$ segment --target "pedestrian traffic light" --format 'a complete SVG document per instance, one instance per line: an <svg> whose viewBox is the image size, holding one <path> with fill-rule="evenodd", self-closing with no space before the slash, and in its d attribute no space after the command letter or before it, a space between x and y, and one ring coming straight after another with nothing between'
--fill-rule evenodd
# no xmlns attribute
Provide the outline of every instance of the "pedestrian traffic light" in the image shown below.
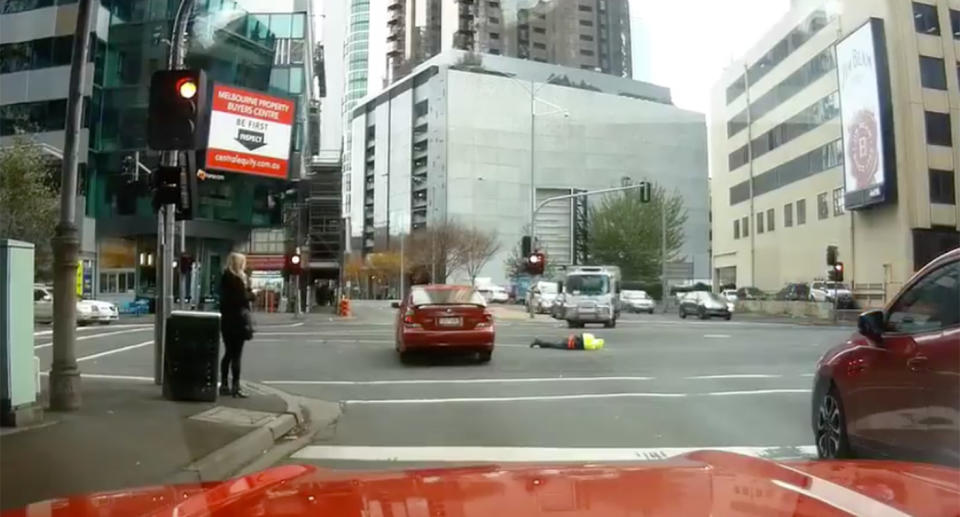
<svg viewBox="0 0 960 517"><path fill-rule="evenodd" d="M526 235L522 237L521 244L521 255L524 257L529 257L532 252L532 240L531 236Z"/></svg>
<svg viewBox="0 0 960 517"><path fill-rule="evenodd" d="M201 70L159 70L152 75L149 103L147 135L149 147L156 150L187 150L196 149L204 146L203 138L207 96L207 90L205 73Z"/></svg>
<svg viewBox="0 0 960 517"><path fill-rule="evenodd" d="M831 245L827 246L826 255L826 262L828 266L834 266L837 262L838 255L838 251L837 246Z"/></svg>
<svg viewBox="0 0 960 517"><path fill-rule="evenodd" d="M302 255L298 252L287 253L285 257L284 272L290 275L296 276L302 274Z"/></svg>
<svg viewBox="0 0 960 517"><path fill-rule="evenodd" d="M543 275L545 268L545 263L546 259L544 254L540 252L534 252L529 255L527 259L527 272L532 275Z"/></svg>

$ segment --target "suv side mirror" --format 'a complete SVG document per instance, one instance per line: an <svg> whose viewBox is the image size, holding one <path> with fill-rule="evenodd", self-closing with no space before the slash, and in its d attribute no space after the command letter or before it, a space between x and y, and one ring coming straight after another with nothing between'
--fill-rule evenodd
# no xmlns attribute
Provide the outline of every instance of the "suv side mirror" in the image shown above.
<svg viewBox="0 0 960 517"><path fill-rule="evenodd" d="M882 337L884 318L884 314L882 310L871 310L861 314L858 319L858 331L863 335L868 338L879 342Z"/></svg>

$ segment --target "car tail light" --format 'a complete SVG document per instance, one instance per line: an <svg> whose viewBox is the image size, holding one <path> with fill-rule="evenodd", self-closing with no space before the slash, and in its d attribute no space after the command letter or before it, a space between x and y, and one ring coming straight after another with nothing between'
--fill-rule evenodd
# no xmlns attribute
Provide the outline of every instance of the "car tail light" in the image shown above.
<svg viewBox="0 0 960 517"><path fill-rule="evenodd" d="M419 327L420 325L415 320L415 311L411 308L405 312L403 321L406 326L411 327Z"/></svg>
<svg viewBox="0 0 960 517"><path fill-rule="evenodd" d="M493 324L493 315L488 312L484 312L481 321L476 324L476 328L482 328L491 327Z"/></svg>

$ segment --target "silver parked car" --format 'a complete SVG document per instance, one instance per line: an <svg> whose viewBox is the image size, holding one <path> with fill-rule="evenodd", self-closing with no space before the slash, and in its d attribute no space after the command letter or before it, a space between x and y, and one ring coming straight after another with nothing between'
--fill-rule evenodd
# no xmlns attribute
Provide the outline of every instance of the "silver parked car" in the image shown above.
<svg viewBox="0 0 960 517"><path fill-rule="evenodd" d="M82 325L94 323L107 324L117 320L119 316L118 309L113 303L94 300L81 300L76 302L77 324ZM34 320L40 322L53 322L53 293L52 288L41 285L34 285Z"/></svg>

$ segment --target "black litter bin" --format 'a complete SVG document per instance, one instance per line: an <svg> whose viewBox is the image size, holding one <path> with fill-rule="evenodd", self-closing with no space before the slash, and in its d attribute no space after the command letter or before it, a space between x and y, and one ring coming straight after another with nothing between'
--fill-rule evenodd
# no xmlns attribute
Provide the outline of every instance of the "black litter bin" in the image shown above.
<svg viewBox="0 0 960 517"><path fill-rule="evenodd" d="M173 311L167 321L164 358L163 397L172 400L215 401L217 396L219 343L220 343L220 314L211 312Z"/></svg>

